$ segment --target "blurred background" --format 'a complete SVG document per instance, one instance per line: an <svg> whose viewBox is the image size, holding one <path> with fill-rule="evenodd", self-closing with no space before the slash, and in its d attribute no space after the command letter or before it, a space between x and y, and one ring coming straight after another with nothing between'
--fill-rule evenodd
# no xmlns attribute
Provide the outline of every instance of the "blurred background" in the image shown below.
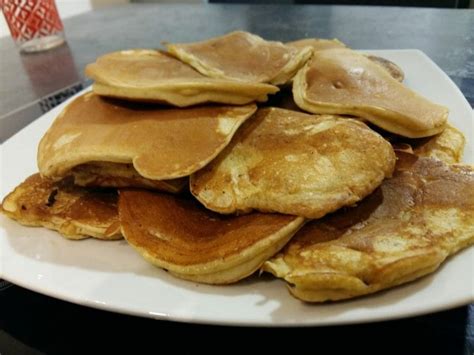
<svg viewBox="0 0 474 355"><path fill-rule="evenodd" d="M354 1L344 0L253 0L55 0L61 17L63 19L91 10L107 6L124 4L129 2L146 3L186 3L190 4L215 3L244 3L267 4L328 4L361 5L405 6L433 7L448 8L474 8L474 0L358 0ZM4 18L0 15L0 37L10 35Z"/></svg>

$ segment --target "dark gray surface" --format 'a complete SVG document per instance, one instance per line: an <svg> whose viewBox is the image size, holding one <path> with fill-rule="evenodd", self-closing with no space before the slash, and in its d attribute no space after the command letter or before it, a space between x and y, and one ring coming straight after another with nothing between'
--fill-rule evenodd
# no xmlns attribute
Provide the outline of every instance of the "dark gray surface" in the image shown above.
<svg viewBox="0 0 474 355"><path fill-rule="evenodd" d="M307 37L338 38L352 47L358 49L386 49L419 48L432 58L458 85L470 102L474 104L474 10L421 9L416 8L280 5L268 6L246 5L178 5L130 4L87 13L64 20L68 45L45 53L30 55L19 55L10 38L0 39L0 129L17 130L35 117L30 110L23 112L20 108L63 88L84 79L83 71L86 64L94 61L98 55L115 50L140 47L149 48L159 47L161 41L192 41L218 35L237 29L244 29L260 35L268 39L286 41ZM9 117L7 128L4 118Z"/></svg>
<svg viewBox="0 0 474 355"><path fill-rule="evenodd" d="M80 354L202 354L252 354L252 349L264 346L264 354L278 354L289 345L292 353L362 355L472 355L474 351L474 336L473 331L474 307L470 306L413 318L368 324L322 327L284 328L256 328L211 326L161 321L118 314L85 307L54 299L14 286L0 293L0 351L1 355Z"/></svg>

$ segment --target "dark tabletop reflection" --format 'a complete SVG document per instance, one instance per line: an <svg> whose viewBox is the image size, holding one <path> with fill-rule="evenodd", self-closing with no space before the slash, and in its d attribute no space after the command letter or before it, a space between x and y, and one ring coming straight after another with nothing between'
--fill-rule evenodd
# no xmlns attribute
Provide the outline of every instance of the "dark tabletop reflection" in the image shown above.
<svg viewBox="0 0 474 355"><path fill-rule="evenodd" d="M45 52L18 55L21 61L21 64L28 79L33 96L38 98L10 112L0 112L0 143L9 137L35 119L45 113L85 87L76 67L73 55L67 43L59 47Z"/></svg>
<svg viewBox="0 0 474 355"><path fill-rule="evenodd" d="M266 354L286 346L293 351L314 353L379 354L418 354L472 355L474 350L473 324L469 322L469 312L473 312L473 307L463 307L448 311L409 319L367 324L331 327L279 328L244 328L207 326L160 321L116 314L75 305L37 294L19 287L13 286L0 292L0 353L5 354L55 354L128 353L133 354L154 352L159 353L168 349L177 354L197 353L201 350L223 354L230 349L247 354L255 345L264 346Z"/></svg>

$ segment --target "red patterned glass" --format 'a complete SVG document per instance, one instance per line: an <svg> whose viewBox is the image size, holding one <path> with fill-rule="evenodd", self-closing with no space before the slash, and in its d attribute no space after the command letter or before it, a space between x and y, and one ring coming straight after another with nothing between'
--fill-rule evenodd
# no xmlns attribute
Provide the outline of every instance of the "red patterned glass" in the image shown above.
<svg viewBox="0 0 474 355"><path fill-rule="evenodd" d="M56 5L54 0L0 0L1 7L12 36L22 52L32 52L44 50L52 48L64 43L63 25L59 16Z"/></svg>

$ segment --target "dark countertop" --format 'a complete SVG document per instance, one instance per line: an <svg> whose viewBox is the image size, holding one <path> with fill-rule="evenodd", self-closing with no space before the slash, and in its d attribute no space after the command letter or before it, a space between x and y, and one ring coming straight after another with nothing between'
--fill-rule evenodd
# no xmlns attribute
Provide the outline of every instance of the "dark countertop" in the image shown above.
<svg viewBox="0 0 474 355"><path fill-rule="evenodd" d="M416 48L426 52L454 81L474 107L474 10L463 10L330 6L168 5L125 5L82 14L64 21L68 45L40 54L19 56L10 38L0 38L0 142L85 85L83 73L85 65L104 53L125 48L158 47L161 41L191 41L206 38L237 29L244 29L258 34L267 39L286 41L307 37L338 38L355 49L389 49ZM171 345L180 353L199 350L226 351L230 349L250 351L254 340L269 350L288 345L295 350L316 352L331 346L331 352L343 349L345 353L450 354L472 355L474 351L474 305L461 307L452 310L414 318L370 324L334 327L282 329L240 328L190 325L146 319L110 313L67 303L14 286L8 287L0 282L0 354L87 353L92 349L103 351L138 352L146 349L160 351ZM227 343L219 346L217 340ZM382 347L375 346L382 341Z"/></svg>
<svg viewBox="0 0 474 355"><path fill-rule="evenodd" d="M248 328L208 326L151 320L91 309L61 301L14 286L0 292L0 351L1 355L20 354L30 355L45 354L133 354L169 352L173 354L183 354L236 353L246 355L261 347L265 349L264 355L287 349L292 352L315 354L343 354L347 355L368 354L387 355L391 354L404 355L454 355L458 354L472 355L474 350L474 331L472 322L470 328L466 326L474 317L474 307L463 307L452 310L409 319L367 324L327 327L283 328Z"/></svg>

